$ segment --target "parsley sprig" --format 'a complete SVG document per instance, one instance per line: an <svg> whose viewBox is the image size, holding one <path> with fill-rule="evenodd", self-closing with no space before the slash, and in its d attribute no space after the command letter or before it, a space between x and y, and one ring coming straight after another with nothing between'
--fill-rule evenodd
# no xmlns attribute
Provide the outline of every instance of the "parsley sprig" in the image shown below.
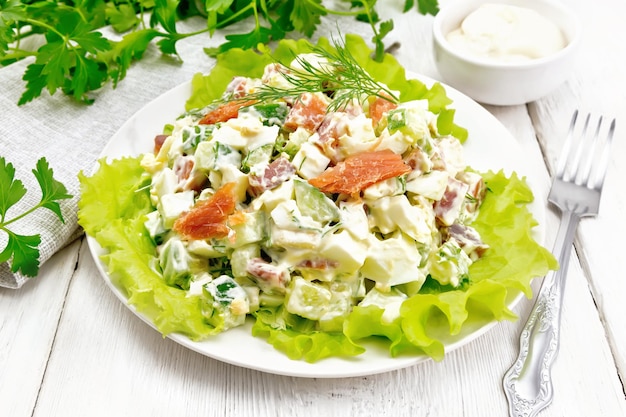
<svg viewBox="0 0 626 417"><path fill-rule="evenodd" d="M91 103L94 99L92 93L110 82L115 87L126 75L133 62L141 59L148 46L154 43L163 54L177 56L176 43L182 39L207 33L211 35L220 30L247 19L255 24L250 32L227 34L223 43L216 47L204 49L211 57L233 48L251 49L284 38L289 34L295 33L310 37L316 32L323 16L351 16L370 25L373 34L371 40L375 47L375 59L382 60L385 48L384 39L393 29L393 20L381 21L377 12L378 0L227 0L0 0L0 66L7 65L27 57L34 57L34 62L28 65L23 76L27 87L17 103L22 105L39 97L45 89L51 94L60 91L80 102ZM416 9L418 13L435 15L438 11L438 0L405 0L403 9L405 13ZM206 19L207 26L198 32L179 33L176 22L193 16L201 16ZM106 36L101 29L108 24L120 36ZM39 38L32 47L32 40Z"/></svg>
<svg viewBox="0 0 626 417"><path fill-rule="evenodd" d="M64 219L58 201L71 198L63 184L53 178L53 172L45 158L39 159L33 172L41 189L41 198L38 204L9 219L7 217L9 209L21 200L25 195L27 191L21 180L15 178L15 168L11 163L7 163L4 157L0 157L0 231L7 235L7 244L0 254L0 263L11 261L11 272L20 272L24 275L32 277L36 276L39 270L39 246L42 237L38 234L32 235L21 235L9 229L10 225L28 216L40 208L45 208L51 211L64 223Z"/></svg>

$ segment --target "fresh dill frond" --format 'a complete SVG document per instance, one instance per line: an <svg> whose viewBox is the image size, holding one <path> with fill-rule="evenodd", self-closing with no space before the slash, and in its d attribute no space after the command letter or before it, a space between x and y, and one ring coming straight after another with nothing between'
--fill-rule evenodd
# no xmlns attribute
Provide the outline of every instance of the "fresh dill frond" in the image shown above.
<svg viewBox="0 0 626 417"><path fill-rule="evenodd" d="M319 46L313 46L311 53L320 57L320 62L312 62L302 55L295 56L295 61L298 68L286 68L285 71L280 71L280 75L288 82L289 88L264 84L256 91L239 99L243 100L252 100L262 102L271 102L287 98L298 99L302 94L320 92L325 94L333 99L328 108L329 112L341 110L355 100L362 104L369 97L375 96L394 103L400 101L395 93L387 87L373 79L349 52L344 43L333 38L334 49L328 50Z"/></svg>

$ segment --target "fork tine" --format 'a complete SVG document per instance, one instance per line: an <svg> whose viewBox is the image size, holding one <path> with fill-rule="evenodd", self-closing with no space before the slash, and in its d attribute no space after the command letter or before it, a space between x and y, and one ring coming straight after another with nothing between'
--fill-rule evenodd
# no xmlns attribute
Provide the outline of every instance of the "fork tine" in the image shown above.
<svg viewBox="0 0 626 417"><path fill-rule="evenodd" d="M596 149L598 145L600 129L602 125L603 117L600 116L594 133L589 142L591 142L586 150L585 155L586 163L584 169L578 169L574 182L575 184L580 185L584 184L592 188L592 183L589 182L592 169L596 160ZM581 149L585 146L585 136L581 141L580 145ZM589 114L586 121L589 121L590 116ZM584 134L587 133L585 128Z"/></svg>
<svg viewBox="0 0 626 417"><path fill-rule="evenodd" d="M568 164L562 180L569 182L576 179L577 172L580 170L578 168L581 164L581 158L582 158L585 145L585 139L587 136L587 131L589 126L590 114L588 114L584 121L582 129L577 135L574 130L572 137L573 137L570 141L574 147L570 151L574 152L574 156L568 159Z"/></svg>
<svg viewBox="0 0 626 417"><path fill-rule="evenodd" d="M565 169L569 158L569 154L571 149L574 135L574 130L576 123L578 115L578 110L575 110L572 117L565 142L559 158L556 173L556 177L560 178L564 178Z"/></svg>
<svg viewBox="0 0 626 417"><path fill-rule="evenodd" d="M564 181L586 186L587 188L601 190L608 167L610 152L610 147L613 137L616 123L614 118L605 136L601 133L604 121L603 115L599 117L596 125L590 129L591 114L587 114L579 124L579 113L577 109L573 114L566 139L557 165L556 177Z"/></svg>
<svg viewBox="0 0 626 417"><path fill-rule="evenodd" d="M614 118L611 123L607 132L603 150L598 165L597 163L598 169L595 176L594 181L589 183L589 186L600 191L602 190L603 185L609 165L610 151L616 125L616 119ZM600 128L598 125L598 130Z"/></svg>

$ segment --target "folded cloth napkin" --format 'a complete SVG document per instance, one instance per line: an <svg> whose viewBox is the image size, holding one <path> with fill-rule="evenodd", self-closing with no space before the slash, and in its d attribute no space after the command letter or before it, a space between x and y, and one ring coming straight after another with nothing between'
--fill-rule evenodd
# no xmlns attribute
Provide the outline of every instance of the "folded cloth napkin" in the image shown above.
<svg viewBox="0 0 626 417"><path fill-rule="evenodd" d="M22 106L16 105L25 88L22 78L27 65L33 60L24 60L0 69L0 155L15 168L15 178L22 181L28 193L21 201L10 209L6 216L7 220L39 203L41 196L40 188L32 171L41 157L45 157L54 172L54 178L64 184L72 198L59 202L65 222L61 223L56 215L49 210L41 208L9 226L14 233L29 235L40 234L40 265L82 233L77 223L77 205L80 195L78 177L79 172L91 173L102 150L110 138L126 120L147 103L177 85L191 79L194 73L210 71L214 61L203 52L202 47L218 45L225 40L217 33L212 39L208 34L192 36L178 43L177 49L181 59L165 56L152 44L142 58L130 68L125 79L114 89L110 85L105 87L94 96L95 103L88 105L77 103L59 92L52 96L45 94ZM19 288L30 279L21 273L13 274L7 262L0 264L0 287ZM196 18L179 23L178 30L182 33L197 31L206 27L206 20ZM6 247L7 234L0 230L0 251Z"/></svg>

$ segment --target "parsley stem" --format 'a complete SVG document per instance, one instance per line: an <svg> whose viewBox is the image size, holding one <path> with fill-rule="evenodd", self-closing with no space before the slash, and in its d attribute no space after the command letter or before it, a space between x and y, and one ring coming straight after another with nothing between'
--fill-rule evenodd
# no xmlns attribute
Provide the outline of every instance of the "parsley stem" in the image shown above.
<svg viewBox="0 0 626 417"><path fill-rule="evenodd" d="M209 29L211 31L225 27L234 22L238 20L243 15L251 9L255 10L254 11L256 17L256 1L251 1L249 4L227 18L215 24L214 26L210 26Z"/></svg>
<svg viewBox="0 0 626 417"><path fill-rule="evenodd" d="M0 58L0 62L4 61L15 60L19 60L29 56L35 56L38 54L37 51L33 51L21 49L13 49L12 51L14 52L5 54Z"/></svg>
<svg viewBox="0 0 626 417"><path fill-rule="evenodd" d="M329 9L320 4L319 4L314 1L309 0L305 0L309 5L325 13L338 16L357 16L361 14L365 13L369 15L369 10L363 9L355 11L345 11Z"/></svg>
<svg viewBox="0 0 626 417"><path fill-rule="evenodd" d="M372 13L369 6L368 2L366 1L361 0L361 4L362 4L368 19L368 22L370 25L374 34L374 38L377 38L379 35L374 22L372 18Z"/></svg>
<svg viewBox="0 0 626 417"><path fill-rule="evenodd" d="M7 231L6 226L7 226L25 217L39 208L42 207L42 206L41 202L35 206L21 213L13 218L8 220L5 222L3 217L1 222L0 223L0 229Z"/></svg>
<svg viewBox="0 0 626 417"><path fill-rule="evenodd" d="M41 27L57 35L61 38L65 40L66 38L63 34L54 27L42 21L37 20L28 18L24 21L32 25Z"/></svg>
<svg viewBox="0 0 626 417"><path fill-rule="evenodd" d="M193 36L199 35L205 33L210 32L211 29L207 28L193 32L185 33L181 33L177 34L177 39L182 39Z"/></svg>

